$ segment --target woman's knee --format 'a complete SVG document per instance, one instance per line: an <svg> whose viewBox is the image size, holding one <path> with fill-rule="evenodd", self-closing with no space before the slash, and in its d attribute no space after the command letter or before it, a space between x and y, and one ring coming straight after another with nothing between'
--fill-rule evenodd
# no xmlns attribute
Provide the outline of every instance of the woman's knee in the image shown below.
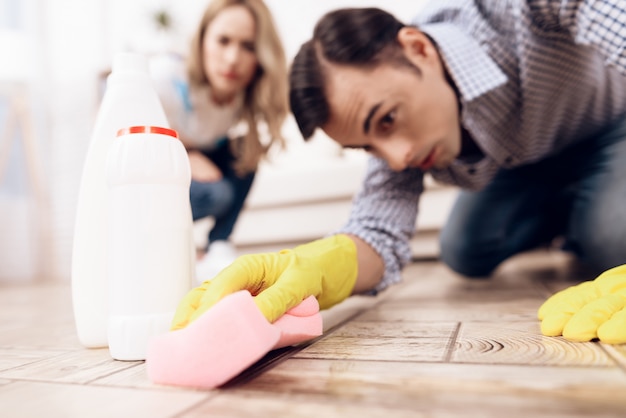
<svg viewBox="0 0 626 418"><path fill-rule="evenodd" d="M190 197L192 210L194 219L197 219L208 216L220 216L227 212L233 204L235 197L235 192L231 183L225 180L207 183L193 182L190 189Z"/></svg>

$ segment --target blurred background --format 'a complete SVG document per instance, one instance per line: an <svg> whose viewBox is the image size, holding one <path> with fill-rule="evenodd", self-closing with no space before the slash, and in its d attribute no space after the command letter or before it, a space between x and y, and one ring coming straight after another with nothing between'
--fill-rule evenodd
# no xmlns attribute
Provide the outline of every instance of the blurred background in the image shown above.
<svg viewBox="0 0 626 418"><path fill-rule="evenodd" d="M41 280L68 281L70 277L71 254L75 209L83 164L107 74L114 55L122 50L152 54L167 51L183 52L207 1L192 0L0 0L0 283L8 283ZM358 188L365 164L365 155L358 151L344 152L320 133L308 144L302 140L291 118L284 126L289 147L261 167L246 208L233 237L234 243L241 248L269 243L286 243L317 238L342 224L347 217L351 198ZM406 22L423 6L424 0L369 1L365 0L265 0L273 13L289 59L295 55L301 43L310 37L315 23L322 14L334 8L376 6L388 10ZM451 193L439 195L434 204L421 205L420 228L434 231L446 215ZM197 232L198 246L205 232Z"/></svg>

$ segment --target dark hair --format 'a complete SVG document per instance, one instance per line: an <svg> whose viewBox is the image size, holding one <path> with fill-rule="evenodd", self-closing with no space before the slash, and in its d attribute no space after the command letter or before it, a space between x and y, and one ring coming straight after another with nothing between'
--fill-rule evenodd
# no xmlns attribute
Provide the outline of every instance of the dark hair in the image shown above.
<svg viewBox="0 0 626 418"><path fill-rule="evenodd" d="M344 65L357 65L362 68L371 68L386 60L414 67L403 53L397 40L397 34L405 25L389 13L377 8L344 8L327 13L317 23L314 29L313 38L302 45L291 66L289 75L290 89L289 97L291 110L294 115L299 129L305 139L310 138L316 129L327 121L329 116L329 108L325 93L325 65L328 63Z"/></svg>

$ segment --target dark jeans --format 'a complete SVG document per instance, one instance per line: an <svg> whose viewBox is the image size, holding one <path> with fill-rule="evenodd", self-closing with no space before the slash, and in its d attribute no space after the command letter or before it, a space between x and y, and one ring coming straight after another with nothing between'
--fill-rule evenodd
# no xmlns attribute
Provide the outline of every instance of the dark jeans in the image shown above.
<svg viewBox="0 0 626 418"><path fill-rule="evenodd" d="M200 182L192 180L190 188L190 199L193 217L193 221L209 216L213 217L215 221L208 238L209 243L219 240L228 240L233 230L253 182L255 176L254 172L241 177L237 176L232 167L234 159L227 139L222 139L215 148L209 151L202 151L222 172L223 178L216 182Z"/></svg>
<svg viewBox="0 0 626 418"><path fill-rule="evenodd" d="M504 260L516 254L550 242L557 236L565 238L565 249L571 251L598 273L626 262L626 119L591 139L573 146L561 153L539 162L509 170L501 170L486 188L477 192L462 191L441 234L441 258L450 268L468 277L487 277Z"/></svg>

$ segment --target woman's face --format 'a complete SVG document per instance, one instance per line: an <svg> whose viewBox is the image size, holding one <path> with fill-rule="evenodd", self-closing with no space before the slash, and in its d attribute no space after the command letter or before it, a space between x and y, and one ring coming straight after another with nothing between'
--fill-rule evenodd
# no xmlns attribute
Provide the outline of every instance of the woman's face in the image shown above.
<svg viewBox="0 0 626 418"><path fill-rule="evenodd" d="M212 88L212 94L215 101L226 103L231 100L250 83L257 69L258 63L255 49L256 41L256 23L252 13L244 6L237 5L224 8L209 24L203 38L203 64L205 73Z"/></svg>

